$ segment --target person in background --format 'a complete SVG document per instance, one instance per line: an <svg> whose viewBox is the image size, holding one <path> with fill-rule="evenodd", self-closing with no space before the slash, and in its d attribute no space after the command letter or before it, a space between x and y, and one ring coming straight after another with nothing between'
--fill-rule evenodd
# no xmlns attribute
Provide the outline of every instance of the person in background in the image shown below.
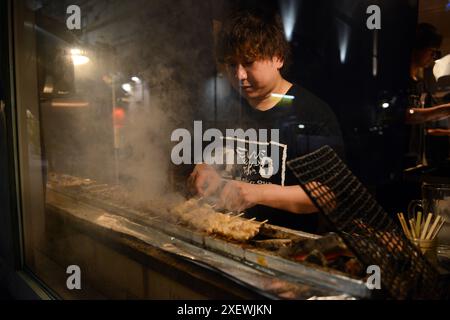
<svg viewBox="0 0 450 320"><path fill-rule="evenodd" d="M442 37L433 25L426 23L420 23L417 28L415 41L412 54L410 69L409 100L409 106L406 111L405 120L406 124L411 125L411 133L409 137L409 142L408 151L406 159L406 168L427 165L427 160L425 156L425 132L430 135L444 135L448 130L429 129L425 128L430 125L430 123L445 119L450 117L450 103L438 104L432 95L424 79L424 70L433 66L434 62L439 56L439 51L442 41Z"/></svg>
<svg viewBox="0 0 450 320"><path fill-rule="evenodd" d="M256 217L259 221L268 219L270 223L316 233L318 224L318 210L298 183L293 173L286 166L286 161L311 152L325 145L329 145L342 155L343 151L343 144L339 125L334 114L328 105L306 89L285 79L281 73L286 67L290 49L279 16L245 11L234 14L223 25L217 42L217 58L233 88L245 99L242 108L243 121L238 128L245 129L275 129L279 131L278 143L284 147L279 149L280 164L276 174L268 175L261 174L263 160L260 155L252 155L244 150L234 150L235 154L245 158L243 165L234 169L232 179L224 180L220 171L208 164L198 164L188 179L188 184L195 194L207 198L212 196L217 198L216 208L239 212L245 210L248 217ZM265 142L272 141L275 137L269 137ZM236 123L232 123L230 128L236 128Z"/></svg>

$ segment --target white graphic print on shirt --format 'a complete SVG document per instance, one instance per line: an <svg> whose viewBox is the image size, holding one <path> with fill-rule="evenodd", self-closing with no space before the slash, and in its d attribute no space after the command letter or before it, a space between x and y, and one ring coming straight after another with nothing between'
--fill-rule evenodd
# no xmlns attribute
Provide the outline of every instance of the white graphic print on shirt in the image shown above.
<svg viewBox="0 0 450 320"><path fill-rule="evenodd" d="M285 178L287 154L287 145L279 143L275 141L265 142L247 140L234 137L225 137L226 143L225 152L225 161L226 167L225 171L230 175L243 181L258 184L265 184L274 183L284 186L285 182Z"/></svg>

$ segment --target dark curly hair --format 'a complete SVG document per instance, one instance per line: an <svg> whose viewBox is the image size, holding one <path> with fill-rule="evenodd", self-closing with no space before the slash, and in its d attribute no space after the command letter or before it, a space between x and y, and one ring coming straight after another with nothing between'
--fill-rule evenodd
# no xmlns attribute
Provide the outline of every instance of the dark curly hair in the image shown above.
<svg viewBox="0 0 450 320"><path fill-rule="evenodd" d="M261 59L270 59L274 57L278 57L284 61L284 65L283 69L285 69L290 57L290 46L286 39L280 16L261 12L240 11L230 16L224 23L221 31L219 35L216 50L217 60L221 63L229 64L239 62L249 62Z"/></svg>

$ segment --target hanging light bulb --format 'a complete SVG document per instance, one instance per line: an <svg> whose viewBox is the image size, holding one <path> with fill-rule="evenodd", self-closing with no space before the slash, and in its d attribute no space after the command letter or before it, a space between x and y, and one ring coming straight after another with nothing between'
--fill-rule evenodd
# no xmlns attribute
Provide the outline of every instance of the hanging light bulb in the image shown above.
<svg viewBox="0 0 450 320"><path fill-rule="evenodd" d="M90 61L89 57L87 57L83 51L77 48L74 48L70 50L70 52L73 63L75 66L82 65L89 63Z"/></svg>

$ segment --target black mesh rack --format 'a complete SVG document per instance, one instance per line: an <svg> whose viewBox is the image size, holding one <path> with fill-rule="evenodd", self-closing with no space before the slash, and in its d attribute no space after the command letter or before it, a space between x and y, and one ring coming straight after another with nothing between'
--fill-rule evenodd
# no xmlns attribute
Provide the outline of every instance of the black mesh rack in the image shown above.
<svg viewBox="0 0 450 320"><path fill-rule="evenodd" d="M288 167L292 170L307 194L319 209L326 219L365 267L372 265L378 266L381 271L381 288L374 297L382 296L391 299L439 299L448 297L448 291L444 286L438 271L406 237L394 219L387 214L363 185L353 174L333 150L328 145L314 152L288 162Z"/></svg>

